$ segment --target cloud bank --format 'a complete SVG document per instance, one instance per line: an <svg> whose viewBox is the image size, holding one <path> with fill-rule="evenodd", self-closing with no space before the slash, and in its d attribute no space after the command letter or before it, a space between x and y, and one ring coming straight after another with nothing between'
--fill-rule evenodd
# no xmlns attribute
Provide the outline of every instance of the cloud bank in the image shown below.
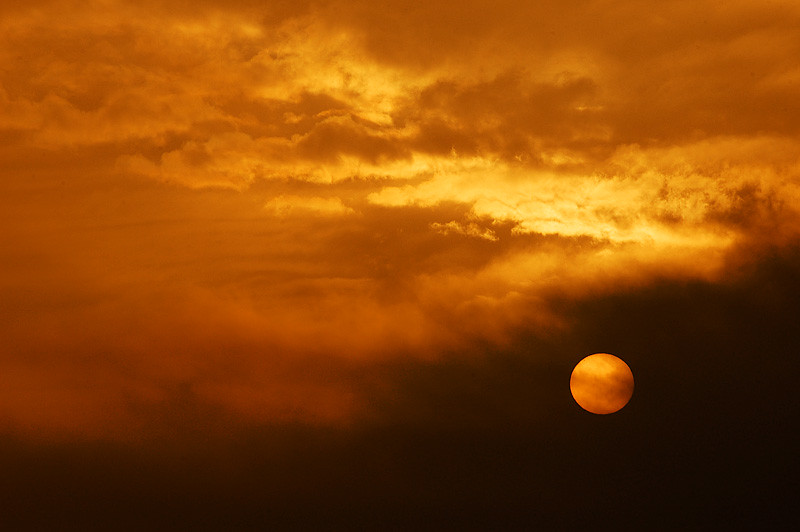
<svg viewBox="0 0 800 532"><path fill-rule="evenodd" d="M363 368L398 358L432 360L479 345L510 346L521 330L546 337L577 326L563 308L576 301L643 287L660 280L718 282L763 250L790 246L798 236L800 195L799 11L794 1L734 2L721 9L713 2L480 2L270 2L128 3L109 0L84 3L47 1L0 7L0 192L2 196L2 430L33 436L131 438L167 424L153 420L195 402L254 423L293 419L325 424L351 423L365 408Z"/></svg>

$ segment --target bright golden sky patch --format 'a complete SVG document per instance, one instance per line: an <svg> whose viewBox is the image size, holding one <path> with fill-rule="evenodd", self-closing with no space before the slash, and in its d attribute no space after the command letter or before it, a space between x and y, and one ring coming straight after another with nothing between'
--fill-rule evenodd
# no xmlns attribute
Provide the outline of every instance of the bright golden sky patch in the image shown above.
<svg viewBox="0 0 800 532"><path fill-rule="evenodd" d="M372 362L405 355L429 359L479 340L500 345L514 330L541 333L568 326L557 303L668 279L713 279L750 246L790 241L800 233L800 75L800 13L795 2L658 2L547 1L543 2L266 2L131 3L107 0L86 2L45 1L0 7L0 287L3 306L0 382L33 359L24 377L78 403L88 397L73 391L64 375L103 375L103 405L79 422L102 427L105 418L121 419L141 401L183 393L245 416L293 415L337 422L358 409L352 378L317 370L324 360ZM25 416L20 386L5 387L5 422L27 432L56 424L53 416ZM241 370L225 373L228 355Z"/></svg>

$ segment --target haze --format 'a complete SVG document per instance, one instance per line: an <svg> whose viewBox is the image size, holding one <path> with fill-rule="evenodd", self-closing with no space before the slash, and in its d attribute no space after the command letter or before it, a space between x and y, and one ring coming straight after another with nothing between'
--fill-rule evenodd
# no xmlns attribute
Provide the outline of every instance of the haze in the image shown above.
<svg viewBox="0 0 800 532"><path fill-rule="evenodd" d="M127 2L100 0L3 3L0 13L0 425L10 463L78 452L53 462L67 472L92 445L109 445L152 466L181 445L200 445L198 464L226 457L238 466L214 476L262 485L246 473L256 456L290 452L270 439L302 427L299 463L328 464L324 456L366 456L367 470L387 468L387 499L403 500L409 485L427 485L430 515L463 515L474 501L505 500L509 507L484 523L561 525L555 513L579 490L562 479L590 475L595 462L574 464L544 441L581 456L580 431L600 430L598 449L613 435L641 434L629 454L668 434L679 463L691 463L688 427L700 428L700 455L725 436L720 462L746 462L747 479L729 486L771 485L776 493L764 507L743 491L719 493L712 481L704 505L691 506L678 489L697 479L688 465L666 482L694 525L711 522L725 499L782 523L783 473L751 456L780 455L785 438L798 401L781 391L799 343L792 322L800 300L797 241L800 230L800 4L790 0L717 2L559 1L268 1ZM637 393L610 432L570 408L569 371L584 355L605 351L620 355L637 375ZM168 527L156 511L137 520L91 498L93 513L116 525ZM318 470L301 469L288 501L327 499L313 489ZM529 499L523 479L492 459L507 452L522 461L521 471L543 471ZM472 434L478 456L469 461L466 443L448 462L443 450L453 431ZM449 464L477 486L490 477L488 493L453 491ZM631 519L638 526L663 521L670 511L654 502ZM624 471L663 473L655 449ZM372 524L387 526L383 516L410 515L405 506L377 504ZM189 514L207 505L186 481L181 507ZM149 502L161 478L155 465L136 493ZM509 441L527 442L541 453L529 463L521 451L500 451ZM408 445L395 448L369 438L376 426ZM357 477L354 500L375 492L367 474ZM14 499L30 478L20 471L3 497ZM230 500L213 505L215 518L239 512ZM32 494L20 508L20 529L37 506ZM409 456L432 455L429 466L407 469ZM339 500L330 523L352 523ZM571 523L593 528L594 506ZM269 521L253 507L241 526ZM85 493L102 493L98 483L83 479ZM763 438L732 427L759 425ZM611 481L627 487L638 472ZM333 492L349 492L328 475Z"/></svg>

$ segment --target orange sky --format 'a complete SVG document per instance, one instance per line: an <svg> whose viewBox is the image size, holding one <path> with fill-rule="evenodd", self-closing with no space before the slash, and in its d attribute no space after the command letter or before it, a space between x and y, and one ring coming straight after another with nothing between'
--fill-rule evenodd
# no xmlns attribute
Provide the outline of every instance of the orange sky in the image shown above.
<svg viewBox="0 0 800 532"><path fill-rule="evenodd" d="M767 246L782 246L800 234L800 4L794 0L680 1L462 1L454 2L272 1L121 2L30 1L0 8L0 431L31 438L136 438L184 416L179 406L189 399L239 424L294 420L324 424L350 423L369 409L371 388L362 368L408 358L430 361L485 345L503 348L521 331L545 337L576 325L560 310L567 302L632 289L663 279L723 280L733 266Z"/></svg>

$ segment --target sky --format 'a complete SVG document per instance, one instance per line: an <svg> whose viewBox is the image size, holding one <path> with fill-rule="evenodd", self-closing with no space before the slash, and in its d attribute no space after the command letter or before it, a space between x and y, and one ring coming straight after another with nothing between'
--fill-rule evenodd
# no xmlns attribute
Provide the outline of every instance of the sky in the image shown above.
<svg viewBox="0 0 800 532"><path fill-rule="evenodd" d="M209 0L158 2L36 0L0 5L0 470L0 497L11 530L104 530L423 529L702 529L726 525L782 527L796 520L797 369L800 279L800 5L795 0L665 1L612 0L300 1ZM611 352L629 364L637 383L631 402L617 414L598 416L582 411L569 394L569 373L584 356Z"/></svg>

